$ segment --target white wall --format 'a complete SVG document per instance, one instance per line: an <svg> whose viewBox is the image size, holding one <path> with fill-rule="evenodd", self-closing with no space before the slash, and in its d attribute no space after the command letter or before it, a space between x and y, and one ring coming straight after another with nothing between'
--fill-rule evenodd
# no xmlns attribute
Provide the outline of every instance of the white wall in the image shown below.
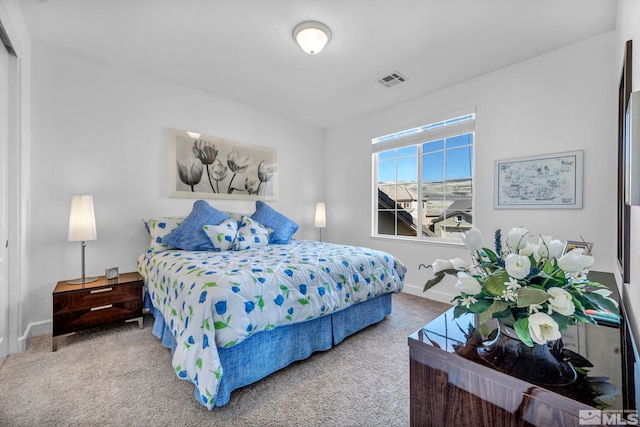
<svg viewBox="0 0 640 427"><path fill-rule="evenodd" d="M172 127L197 131L251 144L277 148L279 164L279 200L269 204L300 224L299 238L314 238L313 218L315 203L323 197L323 148L324 130L290 121L266 112L143 75L131 73L75 56L34 42L33 49L31 168L30 251L28 261L31 273L24 291L24 325L43 323L41 329L51 329L51 293L57 281L80 276L80 243L66 241L71 194L93 194L99 240L86 243L86 275L102 275L106 267L118 266L121 272L135 270L137 257L149 244L141 219L151 216L189 214L194 200L167 198L167 128ZM220 209L253 213L254 202L210 200L211 204Z"/></svg>
<svg viewBox="0 0 640 427"><path fill-rule="evenodd" d="M585 240L594 243L595 270L614 271L616 255L616 187L617 150L616 129L617 84L613 70L615 34L607 34L564 48L369 115L327 132L326 156L331 172L326 174L326 197L328 216L327 240L352 243L386 250L400 258L408 268L405 290L421 295L424 282L432 277L431 270L418 270L420 263L430 264L436 258L469 257L464 247L431 243L410 243L371 238L371 138L428 123L435 118L471 107L476 107L474 221L490 246L496 229L500 228L506 233L512 226L524 226L533 233L541 233L565 240ZM493 205L494 160L560 152L584 149L584 181L583 210L494 210ZM441 284L426 294L430 297L448 302L456 294L450 282Z"/></svg>

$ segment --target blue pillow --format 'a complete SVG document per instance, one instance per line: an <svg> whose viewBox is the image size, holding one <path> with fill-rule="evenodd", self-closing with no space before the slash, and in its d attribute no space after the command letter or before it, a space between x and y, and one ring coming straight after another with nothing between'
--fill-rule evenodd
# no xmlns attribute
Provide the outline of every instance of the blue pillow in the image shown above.
<svg viewBox="0 0 640 427"><path fill-rule="evenodd" d="M203 226L204 230L211 242L216 252L217 251L226 251L231 250L235 242L238 230L238 225L235 219L230 218L217 225L207 225Z"/></svg>
<svg viewBox="0 0 640 427"><path fill-rule="evenodd" d="M203 225L217 225L230 217L223 213L212 207L205 200L198 200L194 204L191 212L178 227L166 236L162 238L162 243L184 250L195 251L214 251L215 249L207 235L203 229Z"/></svg>
<svg viewBox="0 0 640 427"><path fill-rule="evenodd" d="M268 242L276 244L288 244L292 236L299 228L298 224L289 219L269 206L264 202L260 201L256 201L256 210L250 217L265 227L271 228L273 231Z"/></svg>
<svg viewBox="0 0 640 427"><path fill-rule="evenodd" d="M233 249L237 251L266 246L269 244L269 237L270 231L254 220L247 216L243 216L241 223L237 231L237 236L233 244Z"/></svg>

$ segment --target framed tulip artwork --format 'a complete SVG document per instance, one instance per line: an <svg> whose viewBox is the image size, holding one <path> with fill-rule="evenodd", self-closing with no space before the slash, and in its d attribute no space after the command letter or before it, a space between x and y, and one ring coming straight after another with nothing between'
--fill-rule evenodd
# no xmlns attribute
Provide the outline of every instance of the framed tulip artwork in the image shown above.
<svg viewBox="0 0 640 427"><path fill-rule="evenodd" d="M277 199L277 150L261 146L245 144L219 137L206 135L169 128L169 164L168 173L169 197L196 198L207 198L274 201Z"/></svg>

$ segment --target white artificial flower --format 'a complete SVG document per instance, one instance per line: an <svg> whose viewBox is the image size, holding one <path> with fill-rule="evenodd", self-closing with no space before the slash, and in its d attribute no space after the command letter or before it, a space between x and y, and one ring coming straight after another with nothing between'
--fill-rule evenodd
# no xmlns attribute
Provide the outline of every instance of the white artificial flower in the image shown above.
<svg viewBox="0 0 640 427"><path fill-rule="evenodd" d="M521 288L521 286L517 281L517 280L511 277L509 277L509 281L504 283L507 287L508 290L517 292L517 289Z"/></svg>
<svg viewBox="0 0 640 427"><path fill-rule="evenodd" d="M549 341L553 341L561 338L558 324L547 314L540 312L529 315L529 325L528 327L530 336L535 343L543 345Z"/></svg>
<svg viewBox="0 0 640 427"><path fill-rule="evenodd" d="M558 261L558 267L568 273L573 273L582 272L592 266L595 260L592 256L583 255L584 249L580 248L577 248L570 251L561 257Z"/></svg>
<svg viewBox="0 0 640 427"><path fill-rule="evenodd" d="M451 263L454 269L461 271L466 269L469 268L469 264L463 259L458 257L449 260Z"/></svg>
<svg viewBox="0 0 640 427"><path fill-rule="evenodd" d="M571 316L575 311L575 306L572 300L572 297L570 293L563 289L558 287L550 287L547 291L551 297L550 297L548 301L549 305L548 313L550 314L554 311L565 316Z"/></svg>
<svg viewBox="0 0 640 427"><path fill-rule="evenodd" d="M530 242L527 242L526 245L519 249L517 253L522 256L530 256L537 252L538 245L534 244Z"/></svg>
<svg viewBox="0 0 640 427"><path fill-rule="evenodd" d="M515 253L526 246L528 242L525 240L525 236L529 233L527 229L519 227L515 227L511 229L507 235L507 244L511 251Z"/></svg>
<svg viewBox="0 0 640 427"><path fill-rule="evenodd" d="M523 279L529 275L531 267L531 262L528 257L514 254L509 254L505 260L505 268L508 274L512 277L518 279Z"/></svg>
<svg viewBox="0 0 640 427"><path fill-rule="evenodd" d="M538 244L537 252L540 257L543 258L548 258L549 256L549 247L551 240L551 236L542 236L541 234Z"/></svg>
<svg viewBox="0 0 640 427"><path fill-rule="evenodd" d="M528 311L530 314L535 313L536 313L544 307L540 304L532 304L528 306Z"/></svg>
<svg viewBox="0 0 640 427"><path fill-rule="evenodd" d="M457 275L458 279L455 285L458 290L462 293L473 295L477 295L482 291L480 282L475 278L464 272L458 272Z"/></svg>
<svg viewBox="0 0 640 427"><path fill-rule="evenodd" d="M505 301L510 302L516 302L517 298L517 291L507 288L509 289L504 290L502 294L502 297Z"/></svg>
<svg viewBox="0 0 640 427"><path fill-rule="evenodd" d="M470 305L475 303L478 301L472 296L468 295L465 297L461 298L460 303L463 306L467 308L469 308Z"/></svg>
<svg viewBox="0 0 640 427"><path fill-rule="evenodd" d="M483 238L480 230L474 227L465 233L461 235L461 239L468 249L475 252L482 250L484 246Z"/></svg>
<svg viewBox="0 0 640 427"><path fill-rule="evenodd" d="M441 271L446 270L453 269L453 264L448 260L441 259L437 259L432 263L432 267L435 274Z"/></svg>
<svg viewBox="0 0 640 427"><path fill-rule="evenodd" d="M563 242L557 239L553 239L549 244L549 257L558 259L561 256L565 246L565 242Z"/></svg>

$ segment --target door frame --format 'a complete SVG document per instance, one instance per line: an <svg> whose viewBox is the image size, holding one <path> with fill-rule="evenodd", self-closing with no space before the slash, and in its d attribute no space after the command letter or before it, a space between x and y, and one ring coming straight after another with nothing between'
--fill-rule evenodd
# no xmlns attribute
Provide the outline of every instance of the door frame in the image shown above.
<svg viewBox="0 0 640 427"><path fill-rule="evenodd" d="M8 174L8 238L9 242L8 253L8 304L9 308L8 313L8 354L14 354L24 351L28 340L20 333L24 328L24 312L23 308L28 280L28 245L27 232L29 199L30 165L30 131L31 43L30 36L22 15L19 3L11 0L0 0L0 22L7 37L1 41L10 43L13 55L9 55L9 120L8 125L9 137Z"/></svg>

